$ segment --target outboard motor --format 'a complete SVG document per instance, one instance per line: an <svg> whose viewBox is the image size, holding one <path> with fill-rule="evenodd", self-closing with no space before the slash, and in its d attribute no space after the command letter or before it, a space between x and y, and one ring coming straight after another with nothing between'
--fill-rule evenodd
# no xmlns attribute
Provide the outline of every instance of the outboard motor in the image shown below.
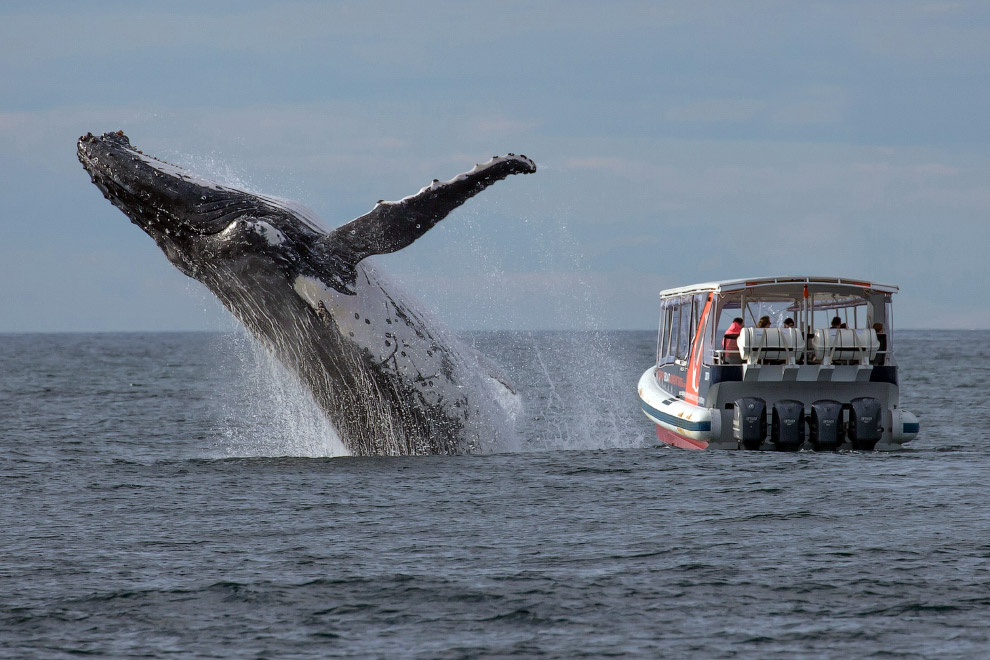
<svg viewBox="0 0 990 660"><path fill-rule="evenodd" d="M883 435L881 402L877 399L872 397L858 397L850 400L850 414L848 426L848 434L855 450L872 451Z"/></svg>
<svg viewBox="0 0 990 660"><path fill-rule="evenodd" d="M778 400L773 405L773 410L771 430L771 439L777 451L798 451L804 443L805 435L805 429L804 404L798 400Z"/></svg>
<svg viewBox="0 0 990 660"><path fill-rule="evenodd" d="M742 449L758 450L765 439L767 431L767 423L766 404L764 400L760 398L745 397L738 399L734 402L733 417L733 437Z"/></svg>
<svg viewBox="0 0 990 660"><path fill-rule="evenodd" d="M842 424L843 406L838 401L830 400L819 400L811 404L811 413L809 422L810 436L810 442L814 451L836 451L844 440L844 432Z"/></svg>

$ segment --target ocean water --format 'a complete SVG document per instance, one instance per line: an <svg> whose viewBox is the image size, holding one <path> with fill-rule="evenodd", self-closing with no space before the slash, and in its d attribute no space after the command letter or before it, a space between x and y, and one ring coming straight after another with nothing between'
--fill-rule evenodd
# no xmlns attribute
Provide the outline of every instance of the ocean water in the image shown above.
<svg viewBox="0 0 990 660"><path fill-rule="evenodd" d="M243 337L219 334L0 335L0 658L150 657L225 658L990 658L990 464L988 403L990 332L905 332L897 336L904 406L920 415L922 434L899 453L786 454L745 452L692 452L657 447L650 426L637 408L636 380L653 359L654 333L483 333L467 337L510 372L527 402L518 426L522 451L481 456L397 458L340 458L340 445L294 383Z"/></svg>

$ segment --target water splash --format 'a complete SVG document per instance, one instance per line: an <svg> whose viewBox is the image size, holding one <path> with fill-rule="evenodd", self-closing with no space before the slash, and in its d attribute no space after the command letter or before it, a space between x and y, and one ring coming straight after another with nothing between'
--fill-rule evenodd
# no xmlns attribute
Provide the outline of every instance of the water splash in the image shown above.
<svg viewBox="0 0 990 660"><path fill-rule="evenodd" d="M639 447L652 442L635 403L634 379L641 370L641 351L629 352L627 338L620 341L621 350L613 345L611 333L596 331L546 331L481 333L475 336L477 344L509 367L524 401L524 411L517 420L517 430L523 451L544 451Z"/></svg>
<svg viewBox="0 0 990 660"><path fill-rule="evenodd" d="M232 164L221 155L215 152L207 154L195 153L173 152L166 152L165 160L185 169L192 175L201 175L222 185L228 186L250 192L257 192L256 187L245 172L235 168Z"/></svg>
<svg viewBox="0 0 990 660"><path fill-rule="evenodd" d="M516 426L522 450L562 450L637 447L653 443L636 405L635 384L653 349L647 344L641 353L627 354L613 348L601 301L590 279L582 276L587 270L579 244L561 213L516 219L514 229L526 237L519 240L520 250L530 249L547 277L533 280L543 285L538 294L544 307L548 306L556 318L568 320L577 330L476 333L475 342L480 351L508 369L523 399L523 412L517 417ZM506 267L502 256L492 250L490 241L484 239L486 218L482 212L463 212L459 220L468 232L458 240L459 248L470 251L472 263L489 275L473 293L472 309L486 309L488 325L496 325L501 321L499 306L507 303L504 294ZM534 199L531 205L538 208L544 206ZM553 273L562 273L566 276L554 279Z"/></svg>
<svg viewBox="0 0 990 660"><path fill-rule="evenodd" d="M547 383L553 390L557 401L551 400L542 415L549 420L554 416L563 421L563 434L544 432L544 438L553 448L570 449L584 449L641 446L640 425L631 426L621 413L631 392L619 386L616 377L618 356L614 354L609 335L602 331L559 334L558 345L552 355L555 363L553 367L543 369Z"/></svg>
<svg viewBox="0 0 990 660"><path fill-rule="evenodd" d="M305 387L267 349L245 332L223 334L219 340L220 348L227 357L230 370L230 389L226 391L222 403L223 424L219 448L224 455L241 457L272 456L330 457L349 455L334 428Z"/></svg>

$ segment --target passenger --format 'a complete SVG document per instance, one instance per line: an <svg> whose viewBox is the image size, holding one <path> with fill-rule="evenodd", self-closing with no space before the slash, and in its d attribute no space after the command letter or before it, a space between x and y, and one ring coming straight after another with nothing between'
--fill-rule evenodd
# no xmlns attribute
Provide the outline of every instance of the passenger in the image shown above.
<svg viewBox="0 0 990 660"><path fill-rule="evenodd" d="M832 319L830 329L836 329L840 328L842 324L842 320L840 316L836 316Z"/></svg>
<svg viewBox="0 0 990 660"><path fill-rule="evenodd" d="M839 325L839 329L848 329L848 327L846 323L844 322Z"/></svg>
<svg viewBox="0 0 990 660"><path fill-rule="evenodd" d="M732 319L732 324L722 337L722 362L734 362L738 364L739 360L739 342L735 340L739 339L739 333L742 332L742 319L738 317Z"/></svg>
<svg viewBox="0 0 990 660"><path fill-rule="evenodd" d="M738 345L737 340L743 328L743 318L735 317L723 337L723 351L735 351L738 355Z"/></svg>
<svg viewBox="0 0 990 660"><path fill-rule="evenodd" d="M759 320L756 327L759 328L771 328L771 323L769 316L762 316Z"/></svg>
<svg viewBox="0 0 990 660"><path fill-rule="evenodd" d="M873 363L875 365L884 365L886 356L887 344L887 340L883 325L884 324L878 322L873 324L873 329L876 333L878 338L878 351Z"/></svg>
<svg viewBox="0 0 990 660"><path fill-rule="evenodd" d="M783 325L784 328L794 328L795 326L795 321L791 318L789 317L784 320Z"/></svg>

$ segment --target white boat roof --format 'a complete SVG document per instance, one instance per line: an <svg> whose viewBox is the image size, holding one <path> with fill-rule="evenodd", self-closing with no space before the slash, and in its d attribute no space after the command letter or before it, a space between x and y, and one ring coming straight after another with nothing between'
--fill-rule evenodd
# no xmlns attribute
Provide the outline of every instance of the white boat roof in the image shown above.
<svg viewBox="0 0 990 660"><path fill-rule="evenodd" d="M826 288L830 286L850 287L877 291L887 293L895 293L899 290L896 285L874 282L860 278L849 278L818 276L780 276L776 277L765 277L734 279L702 283L667 289L660 291L660 297L666 297L713 291L717 293L725 293L749 288L768 287L779 285L791 286L808 284Z"/></svg>

